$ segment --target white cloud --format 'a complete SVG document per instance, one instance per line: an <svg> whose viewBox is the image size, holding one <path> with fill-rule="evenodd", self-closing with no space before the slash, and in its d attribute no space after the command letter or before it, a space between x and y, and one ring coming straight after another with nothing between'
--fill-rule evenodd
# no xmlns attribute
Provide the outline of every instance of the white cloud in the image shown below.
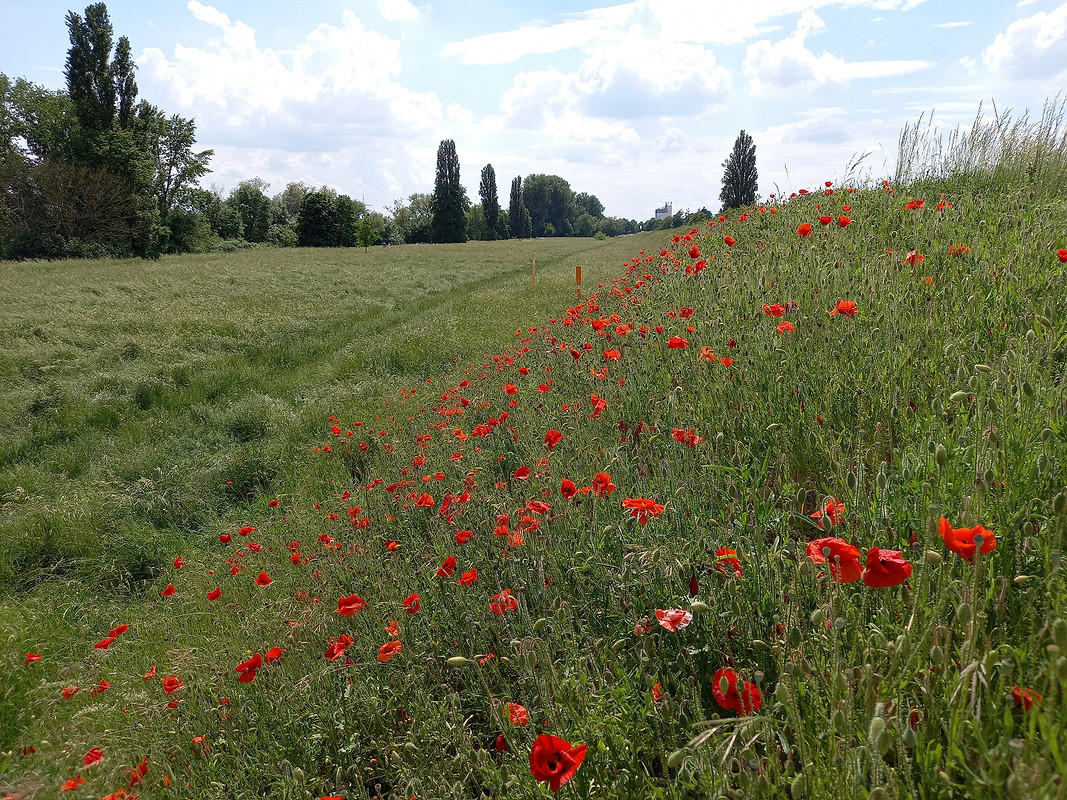
<svg viewBox="0 0 1067 800"><path fill-rule="evenodd" d="M1032 16L1020 19L1010 24L1004 33L998 34L992 43L982 52L982 62L992 71L1012 80L1032 80L1060 84L1067 69L1067 2L1050 12L1040 12Z"/></svg>
<svg viewBox="0 0 1067 800"><path fill-rule="evenodd" d="M933 25L935 28L944 29L949 29L961 27L965 27L973 25L974 21L956 21L952 22L941 23Z"/></svg>
<svg viewBox="0 0 1067 800"><path fill-rule="evenodd" d="M743 66L744 72L748 77L751 91L755 94L794 93L799 92L810 93L832 91L843 88L853 79L882 78L908 74L935 66L934 62L915 60L849 62L829 52L815 53L807 47L806 39L826 26L813 10L807 9L800 14L794 33L784 39L774 42L764 39L747 46Z"/></svg>
<svg viewBox="0 0 1067 800"><path fill-rule="evenodd" d="M408 22L412 22L418 19L419 15L419 9L408 0L378 0L378 8L383 17L391 21Z"/></svg>

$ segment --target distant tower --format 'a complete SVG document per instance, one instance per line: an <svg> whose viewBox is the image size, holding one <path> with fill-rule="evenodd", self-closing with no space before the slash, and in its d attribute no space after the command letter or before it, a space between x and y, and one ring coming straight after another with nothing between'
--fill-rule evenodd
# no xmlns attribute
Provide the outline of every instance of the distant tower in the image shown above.
<svg viewBox="0 0 1067 800"><path fill-rule="evenodd" d="M673 215L672 203L668 201L662 208L657 208L655 211L655 220L658 221L669 218Z"/></svg>

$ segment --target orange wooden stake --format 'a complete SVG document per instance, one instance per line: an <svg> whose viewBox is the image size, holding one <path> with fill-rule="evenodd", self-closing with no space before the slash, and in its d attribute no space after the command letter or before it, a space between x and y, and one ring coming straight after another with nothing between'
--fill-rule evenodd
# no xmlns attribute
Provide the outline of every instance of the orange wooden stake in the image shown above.
<svg viewBox="0 0 1067 800"><path fill-rule="evenodd" d="M581 269L582 269L580 265L576 265L576 274L577 292L577 296L579 300L581 297Z"/></svg>

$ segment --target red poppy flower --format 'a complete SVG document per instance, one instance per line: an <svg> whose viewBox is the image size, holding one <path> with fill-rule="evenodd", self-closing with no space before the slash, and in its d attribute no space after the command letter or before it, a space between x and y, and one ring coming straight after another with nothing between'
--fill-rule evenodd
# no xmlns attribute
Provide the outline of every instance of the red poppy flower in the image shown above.
<svg viewBox="0 0 1067 800"><path fill-rule="evenodd" d="M503 615L510 610L516 610L518 606L518 601L511 594L509 589L504 589L503 591L494 596L489 604L491 611L497 615Z"/></svg>
<svg viewBox="0 0 1067 800"><path fill-rule="evenodd" d="M508 701L507 705L510 724L517 727L526 726L529 724L529 715L528 711L524 706Z"/></svg>
<svg viewBox="0 0 1067 800"><path fill-rule="evenodd" d="M60 792L76 791L81 785L85 783L85 778L79 774L66 781L60 788Z"/></svg>
<svg viewBox="0 0 1067 800"><path fill-rule="evenodd" d="M27 652L25 656L24 664L27 665L31 663L37 662L41 660L42 656L31 652Z"/></svg>
<svg viewBox="0 0 1067 800"><path fill-rule="evenodd" d="M632 516L642 525L646 525L649 518L657 517L665 510L665 506L650 499L640 498L625 498L622 504L623 508L629 509Z"/></svg>
<svg viewBox="0 0 1067 800"><path fill-rule="evenodd" d="M381 646L378 650L377 660L383 663L387 663L397 654L402 651L402 643L398 640L393 640Z"/></svg>
<svg viewBox="0 0 1067 800"><path fill-rule="evenodd" d="M174 595L176 590L173 584L169 584L165 589L160 592L160 597L169 597Z"/></svg>
<svg viewBox="0 0 1067 800"><path fill-rule="evenodd" d="M93 648L104 650L108 649L111 644L115 641L115 637L109 637L95 643Z"/></svg>
<svg viewBox="0 0 1067 800"><path fill-rule="evenodd" d="M435 574L439 577L448 577L452 575L456 568L456 560L455 556L448 556L437 570Z"/></svg>
<svg viewBox="0 0 1067 800"><path fill-rule="evenodd" d="M510 395L514 395L518 393L518 389L515 385L507 382L504 386L504 390L506 394Z"/></svg>
<svg viewBox="0 0 1067 800"><path fill-rule="evenodd" d="M806 553L813 563L818 564L829 563L832 577L840 583L851 583L862 578L862 568L859 562L859 552L857 548L841 539L833 537L826 537L810 541L806 548ZM829 550L829 556L823 551Z"/></svg>
<svg viewBox="0 0 1067 800"><path fill-rule="evenodd" d="M925 204L925 200L913 200L908 202L905 206L905 210L917 210L922 208Z"/></svg>
<svg viewBox="0 0 1067 800"><path fill-rule="evenodd" d="M692 613L681 609L668 609L670 610L657 609L654 613L661 626L670 632L676 632L684 629L689 626L692 621L693 617Z"/></svg>
<svg viewBox="0 0 1067 800"><path fill-rule="evenodd" d="M210 601L217 601L221 596L221 588L217 587L215 589L207 593L206 597Z"/></svg>
<svg viewBox="0 0 1067 800"><path fill-rule="evenodd" d="M1023 707L1026 712L1030 711L1033 705L1042 701L1042 695L1030 689L1022 688L1016 685L1012 690L1012 696L1017 707Z"/></svg>
<svg viewBox="0 0 1067 800"><path fill-rule="evenodd" d="M851 224L852 220L847 216L839 216L837 221L840 228L844 228Z"/></svg>
<svg viewBox="0 0 1067 800"><path fill-rule="evenodd" d="M793 333L796 330L795 325L791 322L787 320L780 322L776 329L779 334Z"/></svg>
<svg viewBox="0 0 1067 800"><path fill-rule="evenodd" d="M528 466L523 465L519 468L513 473L513 478L516 480L523 480L527 479L531 475L531 471Z"/></svg>
<svg viewBox="0 0 1067 800"><path fill-rule="evenodd" d="M530 753L529 762L531 774L537 781L548 782L550 788L554 793L574 777L575 773L586 757L587 748L585 744L572 745L569 741L547 734L542 734L535 740Z"/></svg>
<svg viewBox="0 0 1067 800"><path fill-rule="evenodd" d="M171 675L161 679L162 686L164 691L168 696L179 690L183 687L183 682L179 677Z"/></svg>
<svg viewBox="0 0 1067 800"><path fill-rule="evenodd" d="M286 651L284 649L277 647L271 647L264 655L264 662L267 664L271 664L280 659L281 655Z"/></svg>
<svg viewBox="0 0 1067 800"><path fill-rule="evenodd" d="M608 407L607 401L592 393L590 397L593 408L593 411L590 416L590 419L598 419Z"/></svg>
<svg viewBox="0 0 1067 800"><path fill-rule="evenodd" d="M845 510L845 505L840 501L834 497L830 497L825 507L816 511L809 515L812 518L817 520L820 529L823 529L823 523L822 519L824 516L829 518L831 525L837 525L843 518Z"/></svg>
<svg viewBox="0 0 1067 800"><path fill-rule="evenodd" d="M759 709L762 704L762 695L759 689L755 684L741 680L738 674L730 668L720 668L713 677L712 684L713 695L716 700L724 709L736 711L740 717Z"/></svg>
<svg viewBox="0 0 1067 800"><path fill-rule="evenodd" d="M763 313L770 316L779 317L783 316L789 310L779 302L771 305L763 304L762 309Z"/></svg>
<svg viewBox="0 0 1067 800"><path fill-rule="evenodd" d="M121 624L114 627L109 631L109 637L117 638L123 634L128 631L130 626L127 624Z"/></svg>
<svg viewBox="0 0 1067 800"><path fill-rule="evenodd" d="M80 687L76 686L68 686L61 691L61 694L64 699L70 699L80 691Z"/></svg>
<svg viewBox="0 0 1067 800"><path fill-rule="evenodd" d="M671 433L673 438L680 443L692 448L704 440L699 436L691 429L686 430L682 429L672 429Z"/></svg>
<svg viewBox="0 0 1067 800"><path fill-rule="evenodd" d="M92 747L83 757L83 762L86 767L92 766L99 763L102 759L104 755L104 751L98 747Z"/></svg>
<svg viewBox="0 0 1067 800"><path fill-rule="evenodd" d="M732 358L726 357L720 359L720 363L725 367L728 368L734 363Z"/></svg>
<svg viewBox="0 0 1067 800"><path fill-rule="evenodd" d="M343 616L351 617L357 612L366 608L367 604L365 600L355 594L345 597L339 598L337 608L335 612Z"/></svg>
<svg viewBox="0 0 1067 800"><path fill-rule="evenodd" d="M724 243L729 247L732 247L737 241L728 235L723 238Z"/></svg>
<svg viewBox="0 0 1067 800"><path fill-rule="evenodd" d="M427 493L423 493L415 502L415 507L426 508L433 508L435 504L433 497Z"/></svg>
<svg viewBox="0 0 1067 800"><path fill-rule="evenodd" d="M406 609L406 613L411 614L415 614L419 612L421 608L421 595L417 593L412 593L403 601L403 605Z"/></svg>
<svg viewBox="0 0 1067 800"><path fill-rule="evenodd" d="M946 518L941 517L939 521L939 535L943 538L948 549L956 553L968 561L972 561L978 548L975 542L975 536L982 536L980 554L985 555L995 550L997 545L994 533L980 525L969 528L954 529Z"/></svg>
<svg viewBox="0 0 1067 800"><path fill-rule="evenodd" d="M253 526L244 526L239 529L238 534L241 536L247 536L256 530Z"/></svg>
<svg viewBox="0 0 1067 800"><path fill-rule="evenodd" d="M716 554L717 558L716 565L717 570L722 574L726 574L728 569L732 571L735 577L740 578L743 576L740 560L735 550L731 548L723 547L717 550Z"/></svg>
<svg viewBox="0 0 1067 800"><path fill-rule="evenodd" d="M883 588L895 586L901 584L912 574L913 565L904 558L902 552L873 547L868 552L865 569L862 576L865 584L872 588Z"/></svg>
<svg viewBox="0 0 1067 800"><path fill-rule="evenodd" d="M613 362L617 362L621 360L621 353L619 350L609 349L605 349L602 356L604 360Z"/></svg>
<svg viewBox="0 0 1067 800"><path fill-rule="evenodd" d="M906 265L914 265L923 261L924 259L924 255L919 253L913 249L908 252L903 262Z"/></svg>
<svg viewBox="0 0 1067 800"><path fill-rule="evenodd" d="M1057 251L1057 257L1061 263L1067 263L1067 249L1062 248Z"/></svg>
<svg viewBox="0 0 1067 800"><path fill-rule="evenodd" d="M268 502L268 507L270 508L274 508L278 506L280 502L278 499L273 499Z"/></svg>
<svg viewBox="0 0 1067 800"><path fill-rule="evenodd" d="M609 474L602 472L598 472L594 477L591 489L593 493L600 497L607 497L618 487L612 482Z"/></svg>
<svg viewBox="0 0 1067 800"><path fill-rule="evenodd" d="M463 573L457 583L460 585L470 586L478 579L478 572L476 568Z"/></svg>
<svg viewBox="0 0 1067 800"><path fill-rule="evenodd" d="M694 245L687 251L691 258L696 259L700 257L700 251L698 245Z"/></svg>
<svg viewBox="0 0 1067 800"><path fill-rule="evenodd" d="M806 223L799 225L796 231L798 235L804 238L810 237L813 232L813 225Z"/></svg>
<svg viewBox="0 0 1067 800"><path fill-rule="evenodd" d="M227 533L223 533L225 534L220 534L218 538L221 543L225 544L229 544L231 540L231 534Z"/></svg>
<svg viewBox="0 0 1067 800"><path fill-rule="evenodd" d="M858 312L858 306L856 302L852 301L847 301L843 299L839 299L834 308L829 314L830 316L837 315L844 315L850 317L854 317Z"/></svg>
<svg viewBox="0 0 1067 800"><path fill-rule="evenodd" d="M551 452L555 445L561 441L563 435L560 431L552 429L547 431L544 438L544 444L549 450Z"/></svg>
<svg viewBox="0 0 1067 800"><path fill-rule="evenodd" d="M262 656L257 652L249 659L236 667L235 671L239 673L239 682L248 683L255 679L258 671L262 667L263 661Z"/></svg>
<svg viewBox="0 0 1067 800"><path fill-rule="evenodd" d="M832 217L824 215L819 217L819 222L824 226L828 225L833 221Z"/></svg>
<svg viewBox="0 0 1067 800"><path fill-rule="evenodd" d="M460 530L455 535L455 541L457 545L461 545L465 543L471 539L473 535L473 532L469 530Z"/></svg>
<svg viewBox="0 0 1067 800"><path fill-rule="evenodd" d="M389 624L384 627L388 635L395 638L399 638L402 633L397 620L391 620Z"/></svg>
<svg viewBox="0 0 1067 800"><path fill-rule="evenodd" d="M329 646L325 654L327 660L332 661L344 654L348 647L352 645L354 641L353 637L346 634L342 634L333 642Z"/></svg>
<svg viewBox="0 0 1067 800"><path fill-rule="evenodd" d="M153 665L146 673L142 675L142 680L146 681L151 679L155 676L157 669L156 665Z"/></svg>
<svg viewBox="0 0 1067 800"><path fill-rule="evenodd" d="M90 689L90 695L95 696L103 693L111 688L111 684L105 679L102 679L98 684Z"/></svg>
<svg viewBox="0 0 1067 800"><path fill-rule="evenodd" d="M264 572L260 572L256 579L255 578L255 583L260 586L265 586L270 584L272 580L268 574Z"/></svg>
<svg viewBox="0 0 1067 800"><path fill-rule="evenodd" d="M173 564L175 569L179 569L183 568L184 564L184 559L180 556L174 560Z"/></svg>
<svg viewBox="0 0 1067 800"><path fill-rule="evenodd" d="M561 483L561 495L568 500L574 497L578 492L576 485L571 480L564 478Z"/></svg>
<svg viewBox="0 0 1067 800"><path fill-rule="evenodd" d="M689 342L684 338L676 336L673 336L668 339L667 346L671 349L683 349L689 346Z"/></svg>

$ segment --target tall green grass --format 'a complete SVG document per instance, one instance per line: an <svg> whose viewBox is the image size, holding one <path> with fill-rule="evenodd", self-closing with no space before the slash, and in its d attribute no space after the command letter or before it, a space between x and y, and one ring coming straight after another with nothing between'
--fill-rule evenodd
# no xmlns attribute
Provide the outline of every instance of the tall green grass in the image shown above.
<svg viewBox="0 0 1067 800"><path fill-rule="evenodd" d="M271 280L298 312L277 315L272 335L249 324L255 303L217 323L234 348L211 347L212 373L234 375L212 399L187 341L180 348L196 398L186 409L168 389L128 406L153 424L120 457L160 466L99 486L96 504L78 502L86 480L69 469L47 512L102 523L113 503L152 533L154 573L116 586L57 569L33 586L11 582L4 600L1 791L56 797L64 780L83 774L90 796L129 787L129 768L147 759L145 779L132 790L159 797L547 797L527 764L533 743L542 732L588 746L587 758L560 793L578 797L1062 797L1067 633L1065 470L1067 463L1067 278L1060 260L1067 209L1005 179L999 192L969 192L921 180L909 186L812 194L664 239L626 239L626 251L571 252L566 243L538 243L538 295L526 293L526 263L502 270L488 261L514 245L398 250L377 256L394 265L396 304L357 322L341 313L341 274L324 264L295 281ZM806 554L809 541L832 534L858 547L899 551L914 569L906 582L884 589L836 582ZM147 527L161 496L180 508L191 476L208 475L214 504L198 527ZM937 536L942 515L959 528L980 524L996 533L997 549L968 563ZM717 702L714 675L729 667L761 692L761 707L741 716ZM87 439L88 475L122 474L104 439ZM247 683L238 681L237 665L276 646L285 651ZM32 502L10 487L11 529L28 530ZM690 610L693 623L674 632L656 623L656 610ZM465 274L445 253L471 260L470 283L441 284L426 273ZM602 471L618 488L564 497L564 479L589 488ZM663 512L641 525L623 499L655 500ZM18 457L9 468L28 495L37 464ZM58 381L44 408L62 408L78 386ZM368 605L350 618L337 614L338 600L357 593ZM47 463L62 461L61 437L35 444ZM132 627L103 651L92 646L120 622ZM252 269L222 298L256 293ZM571 279L580 258L588 291L578 304ZM511 724L507 702L529 709L529 726ZM516 607L498 615L490 604L507 588ZM833 497L846 507L837 523L819 513ZM828 315L842 298L857 303L858 316ZM324 656L342 634L353 637L345 656ZM168 697L159 678L174 675L184 687ZM88 770L81 757L95 746L106 755ZM378 649L394 639L403 649L383 662ZM778 319L762 311L772 304L797 304ZM194 336L211 329L211 311L189 329ZM590 281L587 264L600 252L602 271ZM455 573L437 574L454 555ZM550 450L546 430L563 434Z"/></svg>

